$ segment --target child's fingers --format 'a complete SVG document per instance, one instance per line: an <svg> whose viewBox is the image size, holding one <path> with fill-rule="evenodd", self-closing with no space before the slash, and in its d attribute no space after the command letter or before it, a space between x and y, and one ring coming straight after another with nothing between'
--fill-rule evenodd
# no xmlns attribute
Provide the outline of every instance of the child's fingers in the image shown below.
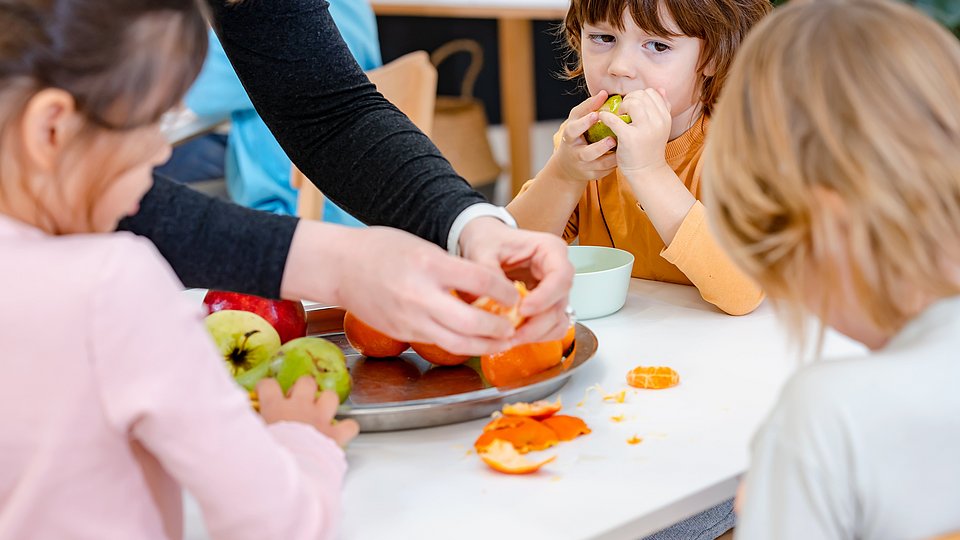
<svg viewBox="0 0 960 540"><path fill-rule="evenodd" d="M618 116L612 113L606 111L602 111L598 114L600 115L600 120L610 128L618 138L622 136L628 127L628 125ZM639 121L633 112L629 112L632 118L633 122Z"/></svg>
<svg viewBox="0 0 960 540"><path fill-rule="evenodd" d="M342 447L355 438L359 433L359 424L354 420L352 419L340 420L336 425L330 426L329 435L338 445Z"/></svg>
<svg viewBox="0 0 960 540"><path fill-rule="evenodd" d="M283 392L278 382L272 378L265 378L257 383L256 388L258 399L261 403L283 399Z"/></svg>
<svg viewBox="0 0 960 540"><path fill-rule="evenodd" d="M338 394L331 390L324 390L317 395L315 399L316 407L323 421L331 421L335 415L340 403Z"/></svg>
<svg viewBox="0 0 960 540"><path fill-rule="evenodd" d="M607 155L603 156L593 163L595 169L603 175L607 174L617 167L617 158L616 154L612 153Z"/></svg>
<svg viewBox="0 0 960 540"><path fill-rule="evenodd" d="M665 97L659 90L655 90L649 87L645 92L653 106L658 110L662 117L670 117L670 106Z"/></svg>
<svg viewBox="0 0 960 540"><path fill-rule="evenodd" d="M583 134L594 124L599 120L599 115L595 112L590 112L582 117L577 119L569 120L566 124L562 136L562 141L569 143L580 141Z"/></svg>
<svg viewBox="0 0 960 540"><path fill-rule="evenodd" d="M599 109L607 99L608 95L606 91L602 90L595 95L588 98L573 108L568 117L569 120L573 120L584 116Z"/></svg>
<svg viewBox="0 0 960 540"><path fill-rule="evenodd" d="M580 149L578 153L578 158L583 161L590 162L596 160L613 149L617 145L616 140L611 137L606 137L600 141L588 145Z"/></svg>
<svg viewBox="0 0 960 540"><path fill-rule="evenodd" d="M291 400L302 401L308 401L312 402L317 390L316 380L311 375L303 375L295 381L289 391L289 396Z"/></svg>

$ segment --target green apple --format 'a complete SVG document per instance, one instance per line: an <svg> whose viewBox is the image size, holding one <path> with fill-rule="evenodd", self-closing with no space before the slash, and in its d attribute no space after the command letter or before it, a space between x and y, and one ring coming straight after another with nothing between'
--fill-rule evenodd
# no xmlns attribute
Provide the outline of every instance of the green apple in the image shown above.
<svg viewBox="0 0 960 540"><path fill-rule="evenodd" d="M251 312L235 310L223 310L208 315L204 320L207 329L224 359L230 373L240 385L249 390L253 390L257 382L268 374L269 361L281 347L279 335L272 325L263 318Z"/></svg>
<svg viewBox="0 0 960 540"><path fill-rule="evenodd" d="M584 136L588 143L593 143L598 142L607 137L611 137L616 139L616 136L610 128L604 122L599 121L588 128ZM601 107L598 111L606 111L616 115L622 101L622 96L615 94L610 96ZM617 115L626 123L632 123L631 117L627 114Z"/></svg>
<svg viewBox="0 0 960 540"><path fill-rule="evenodd" d="M289 341L281 347L275 358L271 363L270 375L276 379L285 394L297 379L305 375L313 376L318 386L318 392L324 390L336 390L342 404L346 399L352 387L351 379L342 350L330 341L317 337L304 337Z"/></svg>

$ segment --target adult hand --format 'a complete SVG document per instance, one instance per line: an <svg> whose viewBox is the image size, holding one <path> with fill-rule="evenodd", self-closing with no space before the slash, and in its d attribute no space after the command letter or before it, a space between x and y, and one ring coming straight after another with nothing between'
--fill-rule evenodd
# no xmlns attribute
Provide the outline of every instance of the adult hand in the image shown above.
<svg viewBox="0 0 960 540"><path fill-rule="evenodd" d="M569 327L570 321L566 312L574 271L568 259L566 244L559 237L550 234L510 228L501 221L491 217L476 218L466 225L460 237L461 254L466 258L488 268L502 270L511 278L520 280L535 288L520 303L520 315L528 318L512 339L512 344L560 339Z"/></svg>
<svg viewBox="0 0 960 540"><path fill-rule="evenodd" d="M285 298L302 298L337 304L349 310L366 323L397 339L410 342L434 343L453 353L475 355L506 350L519 335L507 319L476 308L451 294L452 289L478 296L488 296L509 306L519 301L517 291L499 266L478 263L449 255L439 247L402 231L381 227L355 229L303 220L295 233L282 284L282 293ZM540 307L552 297L559 301L559 294L547 291L533 296L534 313L544 310ZM542 276L551 274L540 269L555 263L556 253L547 258L540 250L534 250L542 261L535 266ZM562 284L549 285L561 280L555 275L548 284L550 289L560 289ZM537 329L547 323L537 321ZM525 330L520 336L531 334Z"/></svg>

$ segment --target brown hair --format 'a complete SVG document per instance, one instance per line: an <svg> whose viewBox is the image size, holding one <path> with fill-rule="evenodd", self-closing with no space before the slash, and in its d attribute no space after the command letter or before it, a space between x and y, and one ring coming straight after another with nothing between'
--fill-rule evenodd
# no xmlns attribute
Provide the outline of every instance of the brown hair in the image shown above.
<svg viewBox="0 0 960 540"><path fill-rule="evenodd" d="M700 95L704 113L710 116L726 77L735 53L751 27L771 10L770 0L572 0L564 21L563 34L572 55L564 74L569 78L579 77L584 73L580 53L582 49L581 36L583 25L604 22L614 24L619 30L623 30L623 11L628 8L637 26L651 35L666 37L676 37L663 25L661 9L666 9L676 22L682 35L703 39L704 45L697 69L701 74L710 66L714 67L715 75L703 78Z"/></svg>
<svg viewBox="0 0 960 540"><path fill-rule="evenodd" d="M910 318L913 297L939 298L960 292L948 266L960 263L960 85L960 43L942 27L911 7L882 0L823 0L807 3L794 0L757 26L739 52L714 118L704 160L705 203L719 238L737 262L773 297L781 299L798 335L803 331L804 306L824 318L839 301L851 301L877 329L894 332ZM850 271L852 284L840 283L841 266ZM819 289L821 298L807 296Z"/></svg>
<svg viewBox="0 0 960 540"><path fill-rule="evenodd" d="M195 0L0 0L0 71L0 137L8 151L15 150L17 143L7 129L33 94L45 88L57 88L72 94L78 109L88 121L87 130L112 131L129 130L155 123L163 113L178 104L200 70L207 48L206 24ZM18 165L10 159L0 170L0 180L10 181L19 175ZM94 198L119 171L103 171L101 183L90 190ZM88 202L88 215L92 212L93 201Z"/></svg>

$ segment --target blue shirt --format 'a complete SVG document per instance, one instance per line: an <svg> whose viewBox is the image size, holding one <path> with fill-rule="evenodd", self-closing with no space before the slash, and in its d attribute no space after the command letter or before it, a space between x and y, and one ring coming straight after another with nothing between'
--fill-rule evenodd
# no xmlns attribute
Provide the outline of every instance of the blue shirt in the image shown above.
<svg viewBox="0 0 960 540"><path fill-rule="evenodd" d="M290 185L291 162L253 107L215 34L211 30L209 51L201 72L185 98L187 106L201 116L231 114L231 126L227 146L225 172L228 191L232 199L241 205L280 214L296 214L297 191ZM366 0L329 0L331 15L338 27L346 44L363 70L369 70L382 65L375 15ZM324 221L356 226L361 226L360 222L325 198L323 216Z"/></svg>

